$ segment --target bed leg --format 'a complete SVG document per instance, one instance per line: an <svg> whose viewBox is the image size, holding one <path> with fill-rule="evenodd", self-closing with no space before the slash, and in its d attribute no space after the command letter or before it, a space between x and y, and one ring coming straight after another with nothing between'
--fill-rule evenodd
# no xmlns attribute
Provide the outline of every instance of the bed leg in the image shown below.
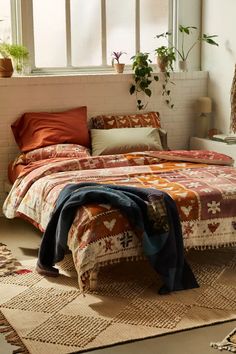
<svg viewBox="0 0 236 354"><path fill-rule="evenodd" d="M91 271L89 279L89 286L90 290L95 290L97 286L98 270L99 269L95 269Z"/></svg>

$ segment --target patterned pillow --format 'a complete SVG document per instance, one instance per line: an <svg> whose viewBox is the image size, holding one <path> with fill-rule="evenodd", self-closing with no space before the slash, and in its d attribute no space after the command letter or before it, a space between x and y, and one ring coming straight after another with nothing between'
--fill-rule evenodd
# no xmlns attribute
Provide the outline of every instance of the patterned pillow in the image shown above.
<svg viewBox="0 0 236 354"><path fill-rule="evenodd" d="M158 112L149 112L140 114L118 115L101 115L94 117L91 118L91 128L97 129L101 129L124 128L147 127L160 128L161 126L160 121L160 117Z"/></svg>

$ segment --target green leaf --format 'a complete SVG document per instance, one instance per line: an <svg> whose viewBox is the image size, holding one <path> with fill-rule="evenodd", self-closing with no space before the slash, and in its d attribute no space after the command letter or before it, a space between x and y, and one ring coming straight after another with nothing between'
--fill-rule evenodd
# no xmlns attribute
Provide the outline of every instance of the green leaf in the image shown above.
<svg viewBox="0 0 236 354"><path fill-rule="evenodd" d="M188 35L190 34L190 30L193 29L197 29L197 27L193 26L185 26L179 25L179 31L182 33L184 33Z"/></svg>
<svg viewBox="0 0 236 354"><path fill-rule="evenodd" d="M139 85L142 91L143 90L144 91L148 86L146 82L144 81L140 82L140 85Z"/></svg>
<svg viewBox="0 0 236 354"><path fill-rule="evenodd" d="M140 111L144 106L143 104L138 104L137 106Z"/></svg>
<svg viewBox="0 0 236 354"><path fill-rule="evenodd" d="M209 44L218 46L220 45L213 40L209 38L205 40L207 41L206 42Z"/></svg>
<svg viewBox="0 0 236 354"><path fill-rule="evenodd" d="M134 94L135 90L135 85L131 85L130 90L129 91L131 95Z"/></svg>
<svg viewBox="0 0 236 354"><path fill-rule="evenodd" d="M150 89L145 89L144 91L147 96L150 97L152 93Z"/></svg>

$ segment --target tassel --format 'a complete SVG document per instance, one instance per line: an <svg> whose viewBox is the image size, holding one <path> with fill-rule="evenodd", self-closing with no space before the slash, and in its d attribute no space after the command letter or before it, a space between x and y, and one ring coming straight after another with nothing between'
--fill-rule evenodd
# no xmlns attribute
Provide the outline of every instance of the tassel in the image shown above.
<svg viewBox="0 0 236 354"><path fill-rule="evenodd" d="M19 348L15 349L13 352L13 354L19 354L17 353L25 354L29 354L29 352L23 343L20 338L11 325L10 325L5 317L1 311L0 313L0 333L7 333L9 334L5 335L5 338L8 343L12 345L19 346Z"/></svg>

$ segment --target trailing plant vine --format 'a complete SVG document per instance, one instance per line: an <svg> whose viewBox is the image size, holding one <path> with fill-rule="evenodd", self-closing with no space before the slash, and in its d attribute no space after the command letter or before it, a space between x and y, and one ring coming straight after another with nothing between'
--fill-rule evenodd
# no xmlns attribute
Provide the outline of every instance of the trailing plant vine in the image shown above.
<svg viewBox="0 0 236 354"><path fill-rule="evenodd" d="M170 87L169 84L176 84L172 81L170 81L170 72L166 71L162 73L164 77L164 82L162 84L162 95L168 107L172 109L174 108L174 104L172 100Z"/></svg>
<svg viewBox="0 0 236 354"><path fill-rule="evenodd" d="M170 86L169 84L174 84L174 82L170 80L170 72L173 71L173 63L176 59L175 53L173 47L168 47L163 45L155 49L155 52L157 56L157 62L160 69L162 76L163 74L162 92L162 96L163 96L168 107L172 109L175 106L172 102Z"/></svg>
<svg viewBox="0 0 236 354"><path fill-rule="evenodd" d="M150 64L151 64L151 60L149 58L149 53L145 53L139 52L134 56L130 58L133 60L132 69L134 72L134 81L131 85L129 91L131 95L134 94L136 95L136 101L138 110L146 109L147 103L145 104L142 99L142 95L146 96L151 97L152 93L151 88L150 86L153 80L158 81L160 77L156 76L152 76L153 69Z"/></svg>

